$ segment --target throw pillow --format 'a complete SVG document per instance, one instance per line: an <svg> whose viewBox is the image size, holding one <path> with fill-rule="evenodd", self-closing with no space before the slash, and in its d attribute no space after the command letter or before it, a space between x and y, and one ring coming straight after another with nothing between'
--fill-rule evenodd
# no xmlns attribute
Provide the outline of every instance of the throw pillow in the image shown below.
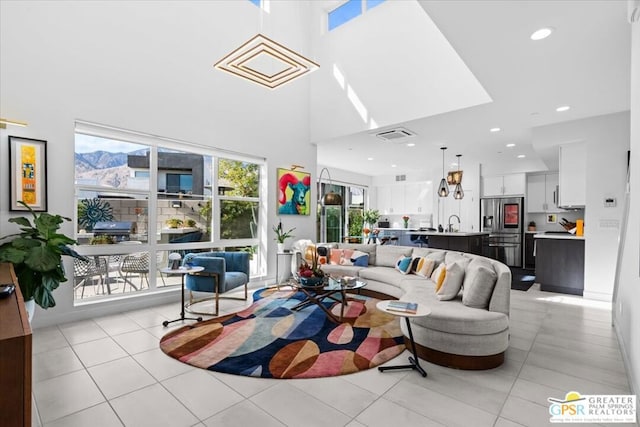
<svg viewBox="0 0 640 427"><path fill-rule="evenodd" d="M400 256L411 256L412 251L412 247L408 247L389 245L381 245L377 246L376 253L376 266L387 267L395 267L396 262Z"/></svg>
<svg viewBox="0 0 640 427"><path fill-rule="evenodd" d="M433 272L431 276L431 280L435 283L436 289L435 287L436 294L444 282L446 275L446 265L442 262Z"/></svg>
<svg viewBox="0 0 640 427"><path fill-rule="evenodd" d="M369 255L365 252L355 250L352 255L351 260L354 266L367 267L368 265L369 259Z"/></svg>
<svg viewBox="0 0 640 427"><path fill-rule="evenodd" d="M411 268L411 264L412 258L403 256L397 260L395 267L400 273L405 274L409 274Z"/></svg>
<svg viewBox="0 0 640 427"><path fill-rule="evenodd" d="M340 261L340 265L353 265L353 263L351 260L354 250L350 249L343 249L342 252L342 257Z"/></svg>
<svg viewBox="0 0 640 427"><path fill-rule="evenodd" d="M413 259L412 266L412 271L417 275L421 277L430 277L433 271L436 264L434 260L426 257L418 257Z"/></svg>
<svg viewBox="0 0 640 427"><path fill-rule="evenodd" d="M457 296L461 289L465 273L464 267L457 262L455 262L446 265L446 275L442 284L436 292L436 295L439 300L449 300L453 299Z"/></svg>
<svg viewBox="0 0 640 427"><path fill-rule="evenodd" d="M343 254L342 250L340 249L332 249L330 250L330 254L329 263L332 265L340 265Z"/></svg>
<svg viewBox="0 0 640 427"><path fill-rule="evenodd" d="M462 301L464 305L475 308L487 309L490 301L497 278L497 275L493 269L488 267L482 263L472 263L467 269L464 281L463 297Z"/></svg>

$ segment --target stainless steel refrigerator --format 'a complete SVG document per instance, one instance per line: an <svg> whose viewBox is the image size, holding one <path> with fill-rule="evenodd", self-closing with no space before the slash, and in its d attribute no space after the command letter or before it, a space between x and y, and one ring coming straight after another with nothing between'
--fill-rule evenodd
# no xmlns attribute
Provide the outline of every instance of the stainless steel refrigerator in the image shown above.
<svg viewBox="0 0 640 427"><path fill-rule="evenodd" d="M483 239L483 255L498 260L511 267L522 267L523 242L524 228L523 224L524 218L523 208L525 200L521 197L505 198L482 198L480 205L481 209L480 218L482 231L490 233L488 238Z"/></svg>

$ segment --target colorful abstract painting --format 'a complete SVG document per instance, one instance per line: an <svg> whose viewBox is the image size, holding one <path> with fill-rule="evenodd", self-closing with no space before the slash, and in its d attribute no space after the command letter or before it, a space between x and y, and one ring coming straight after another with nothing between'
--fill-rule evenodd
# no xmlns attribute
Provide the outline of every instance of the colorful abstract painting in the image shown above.
<svg viewBox="0 0 640 427"><path fill-rule="evenodd" d="M278 192L277 190L278 198L277 206L278 208L278 214L305 215L310 215L310 173L284 169L278 169Z"/></svg>
<svg viewBox="0 0 640 427"><path fill-rule="evenodd" d="M9 136L10 168L10 211L17 211L28 210L18 202L23 202L35 211L47 211L46 141L32 139L13 136Z"/></svg>

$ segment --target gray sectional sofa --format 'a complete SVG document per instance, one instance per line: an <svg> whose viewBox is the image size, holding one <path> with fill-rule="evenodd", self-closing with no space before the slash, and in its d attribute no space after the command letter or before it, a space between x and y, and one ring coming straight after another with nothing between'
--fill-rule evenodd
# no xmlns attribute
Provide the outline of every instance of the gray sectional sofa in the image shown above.
<svg viewBox="0 0 640 427"><path fill-rule="evenodd" d="M321 244L331 249L348 249L368 253L368 266L322 264L323 272L333 276L358 276L368 283L362 292L382 299L397 299L421 303L430 307L431 315L412 319L412 329L420 357L437 364L463 369L488 369L502 365L509 340L509 321L511 272L507 266L495 260L476 255L438 249L368 244L335 244ZM398 260L403 257L423 257L434 260L436 265L444 262L446 266L455 262L464 268L463 289L451 300L440 300L435 291L436 285L431 278L410 273L405 275L395 268ZM291 263L298 266L301 261L301 256L298 252ZM401 322L406 337L408 334L405 323Z"/></svg>

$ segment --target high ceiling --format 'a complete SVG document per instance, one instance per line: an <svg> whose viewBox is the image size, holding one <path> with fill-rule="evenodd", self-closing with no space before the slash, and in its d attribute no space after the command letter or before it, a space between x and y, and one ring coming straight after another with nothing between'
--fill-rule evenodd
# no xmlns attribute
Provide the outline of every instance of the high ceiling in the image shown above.
<svg viewBox="0 0 640 427"><path fill-rule="evenodd" d="M414 137L386 143L371 134L396 126L388 125L379 129L318 141L318 164L374 176L417 172L429 167L439 167L441 160L440 145L448 145L447 164L455 160L455 154L463 154L463 161L472 159L497 172L504 164L522 171L557 170L557 159L552 152L536 151L531 128L562 122L628 110L630 105L630 26L627 21L627 4L626 0L510 1L484 1L420 0L419 3L489 95L492 102L455 111L397 123L415 133ZM552 27L556 30L546 40L532 41L529 36L540 27ZM572 106L567 112L557 112L556 108L563 105ZM489 132L494 127L502 128L500 132ZM507 143L517 144L512 148L505 147ZM416 143L414 147L407 147L408 142Z"/></svg>

